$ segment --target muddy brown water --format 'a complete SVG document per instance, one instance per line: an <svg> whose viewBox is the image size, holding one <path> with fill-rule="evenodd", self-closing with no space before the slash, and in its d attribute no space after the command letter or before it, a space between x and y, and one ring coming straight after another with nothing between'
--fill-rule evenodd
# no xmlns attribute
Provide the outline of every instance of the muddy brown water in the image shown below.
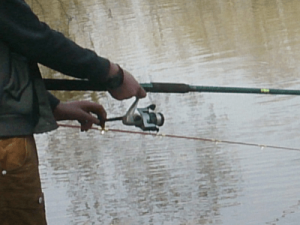
<svg viewBox="0 0 300 225"><path fill-rule="evenodd" d="M300 220L300 202L299 187L300 151L210 142L109 132L103 135L95 129L83 134L79 129L60 128L50 133L36 136L40 159L40 169L43 187L46 197L46 208L49 225L129 224L134 225L193 225L204 224L227 225L239 224L298 225ZM34 1L27 1L41 19L79 44L118 63L131 72L141 82L178 82L199 85L294 89L300 89L300 25L300 2L296 0L283 1L251 0L172 0L151 1L123 0L117 1L95 0L72 0ZM299 148L300 122L300 97L246 94L191 93L187 94L151 94L139 103L141 107L154 103L167 119L160 133L279 146ZM104 105L110 117L122 115L134 100L114 101L107 93L91 92L54 92L62 101L83 100L95 101ZM64 76L42 67L44 77L59 78ZM116 122L108 124L108 128L127 129L133 131L140 131L133 127L126 127Z"/></svg>

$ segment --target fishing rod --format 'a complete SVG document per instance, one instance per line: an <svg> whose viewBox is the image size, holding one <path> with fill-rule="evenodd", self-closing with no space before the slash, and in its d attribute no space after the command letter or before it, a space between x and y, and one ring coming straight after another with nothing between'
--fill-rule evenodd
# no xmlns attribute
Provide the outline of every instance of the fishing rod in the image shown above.
<svg viewBox="0 0 300 225"><path fill-rule="evenodd" d="M287 147L283 146L268 145L262 144L235 141L225 140L221 140L210 138L203 138L199 137L187 136L168 134L164 134L136 131L117 129L106 129L108 128L103 129L100 127L92 127L89 129L96 130L97 130L101 132L101 134L105 134L105 132L109 132L122 133L139 135L156 137L160 138L164 138L181 139L199 141L216 143L214 144L221 144L240 145L247 146L258 147L262 150L268 148L281 150L298 151L300 152L300 148ZM60 123L57 125L60 127L71 128L75 128L80 129L81 126L77 125L73 125Z"/></svg>
<svg viewBox="0 0 300 225"><path fill-rule="evenodd" d="M141 83L140 85L144 88L146 92L159 93L178 93L201 92L226 93L256 94L262 94L285 95L300 95L300 90L277 89L259 88L230 87L203 86L190 85L182 83ZM44 79L45 86L49 90L79 91L107 91L106 87L102 85L95 84L89 81L85 80L77 80L55 79Z"/></svg>
<svg viewBox="0 0 300 225"><path fill-rule="evenodd" d="M268 148L281 149L285 150L300 151L300 149L281 146L276 146L243 142L223 140L218 140L210 138L193 137L168 134L163 134L144 132L145 131L159 131L158 126L162 126L164 123L164 117L162 113L157 113L153 112L156 106L153 104L144 108L137 108L139 99L137 97L124 116L122 116L106 119L105 122L122 121L124 125L139 127L143 132L125 130L115 129L105 129L92 127L91 129L100 130L102 134L106 131L152 136L172 138L192 140L213 142L217 144L220 143L260 147L261 149ZM236 93L272 94L293 95L300 95L300 90L267 89L249 88L225 87L194 86L180 83L142 83L141 85L147 92L162 93L177 93L200 92ZM105 87L100 85L96 85L86 80L75 80L53 79L44 79L47 90L85 91L108 91ZM80 128L80 126L64 124L57 124L61 127Z"/></svg>

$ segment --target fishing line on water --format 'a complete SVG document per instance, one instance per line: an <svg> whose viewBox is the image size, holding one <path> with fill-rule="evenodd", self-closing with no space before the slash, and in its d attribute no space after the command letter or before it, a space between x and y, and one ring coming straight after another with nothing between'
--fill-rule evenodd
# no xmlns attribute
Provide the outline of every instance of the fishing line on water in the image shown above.
<svg viewBox="0 0 300 225"><path fill-rule="evenodd" d="M200 141L208 142L212 142L216 144L221 144L221 143L234 145L238 145L249 146L258 147L262 150L266 148L278 149L285 150L296 151L300 151L300 149L296 148L287 147L281 146L268 145L252 143L233 141L224 140L220 140L209 138L203 138L199 137L185 136L169 134L152 133L148 132L134 131L118 129L104 129L104 130L100 127L93 127L89 129L100 131L102 135L106 132L124 133L131 134L141 135L145 136L160 137L171 138L182 139ZM72 128L76 128L80 129L80 125L76 125L62 124L61 123L57 125L61 127Z"/></svg>

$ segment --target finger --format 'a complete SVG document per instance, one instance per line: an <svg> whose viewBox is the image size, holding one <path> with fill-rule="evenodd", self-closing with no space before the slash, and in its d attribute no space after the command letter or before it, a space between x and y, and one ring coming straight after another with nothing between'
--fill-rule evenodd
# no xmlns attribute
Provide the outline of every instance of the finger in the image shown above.
<svg viewBox="0 0 300 225"><path fill-rule="evenodd" d="M99 124L100 122L101 121L94 116L89 113L88 113L84 110L83 110L81 111L80 120L78 120L81 124L81 126L82 130L86 130L88 128L89 130L91 125L92 126L94 124Z"/></svg>
<svg viewBox="0 0 300 225"><path fill-rule="evenodd" d="M90 121L95 124L99 125L104 126L103 121L105 121L107 116L107 114L103 106L96 103L86 101L82 101L81 104L82 113L85 113L82 116L84 119ZM93 113L96 114L98 118L96 118L92 115L89 113Z"/></svg>
<svg viewBox="0 0 300 225"><path fill-rule="evenodd" d="M83 120L87 120L87 121L95 124L99 124L100 122L99 118L98 118L95 116L87 112L84 112L83 118L85 119Z"/></svg>
<svg viewBox="0 0 300 225"><path fill-rule="evenodd" d="M85 124L89 121L85 120L78 120L79 124L80 122L81 127L80 127L82 132L86 130L84 130L85 128Z"/></svg>
<svg viewBox="0 0 300 225"><path fill-rule="evenodd" d="M81 131L87 131L92 127L93 123L94 122L88 121L83 121L85 122L81 122Z"/></svg>
<svg viewBox="0 0 300 225"><path fill-rule="evenodd" d="M100 125L103 130L105 126L106 116L106 114L97 114L98 120L100 122L94 124Z"/></svg>
<svg viewBox="0 0 300 225"><path fill-rule="evenodd" d="M147 95L146 91L141 87L140 88L136 97L141 98L145 98Z"/></svg>
<svg viewBox="0 0 300 225"><path fill-rule="evenodd" d="M100 124L99 124L103 130L104 128L105 130L105 120L100 120Z"/></svg>
<svg viewBox="0 0 300 225"><path fill-rule="evenodd" d="M107 116L107 114L103 106L96 103L88 102L88 104L86 106L86 110L87 112L91 112L97 115L99 119L106 120Z"/></svg>
<svg viewBox="0 0 300 225"><path fill-rule="evenodd" d="M105 126L105 122L107 118L107 114L103 107L95 111L92 112L96 114L97 114L98 120L100 122L94 124L100 125L103 130Z"/></svg>

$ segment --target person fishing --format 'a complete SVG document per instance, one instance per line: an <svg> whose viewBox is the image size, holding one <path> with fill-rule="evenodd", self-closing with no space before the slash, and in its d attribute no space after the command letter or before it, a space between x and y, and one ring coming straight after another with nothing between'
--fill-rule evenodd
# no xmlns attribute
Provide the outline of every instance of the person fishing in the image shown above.
<svg viewBox="0 0 300 225"><path fill-rule="evenodd" d="M133 97L142 98L146 97L146 92L129 72L105 58L99 56L93 51L81 47L58 32L53 30L46 24L40 21L27 4L22 0L0 0L0 111L0 225L7 225L23 224L32 225L36 224L41 225L47 224L46 219L44 201L38 169L38 157L33 134L42 133L56 129L58 120L76 120L80 122L82 131L88 131L95 123L103 126L106 118L106 112L102 105L87 101L62 102L46 90L38 67L38 63L69 76L82 79L87 79L95 84L106 86L111 96L119 101Z"/></svg>

